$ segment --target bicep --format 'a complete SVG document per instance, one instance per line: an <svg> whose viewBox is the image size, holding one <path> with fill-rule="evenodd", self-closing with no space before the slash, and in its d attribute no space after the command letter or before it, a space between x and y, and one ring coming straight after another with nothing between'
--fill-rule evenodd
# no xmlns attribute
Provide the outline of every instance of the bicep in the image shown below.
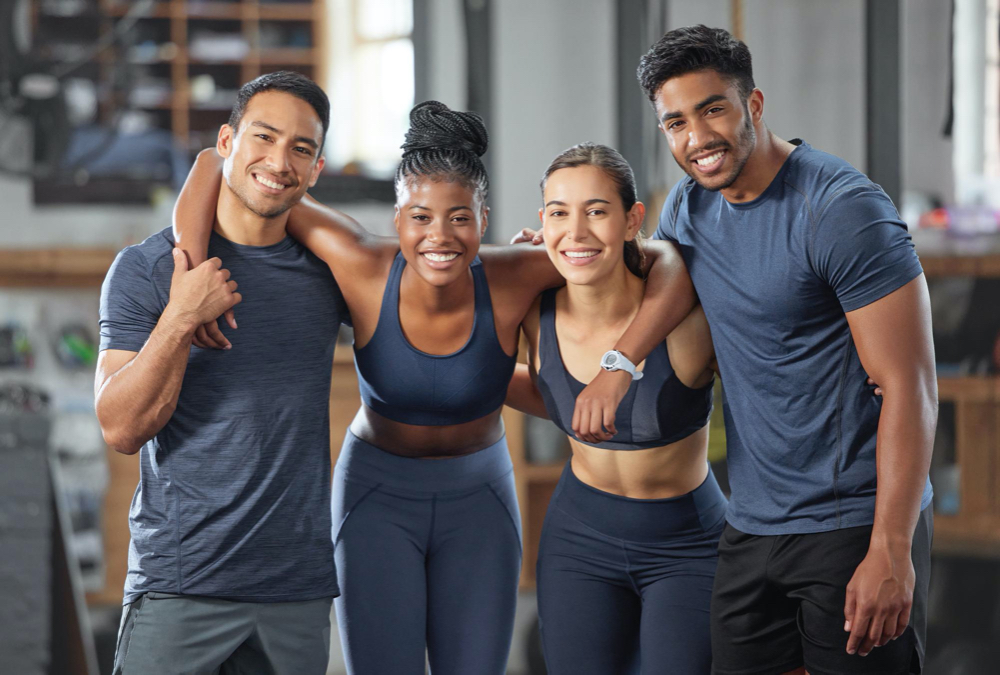
<svg viewBox="0 0 1000 675"><path fill-rule="evenodd" d="M921 274L916 278L883 297L855 310L847 312L846 316L861 363L867 374L884 387L894 382L912 382L913 378L934 377L934 352L931 330L930 302L925 277Z"/></svg>
<svg viewBox="0 0 1000 675"><path fill-rule="evenodd" d="M684 384L690 387L701 386L708 378L708 371L713 370L715 355L709 326L702 306L698 305L667 338L668 352L673 369Z"/></svg>
<svg viewBox="0 0 1000 675"><path fill-rule="evenodd" d="M289 234L330 266L335 272L347 271L351 274L367 274L371 272L370 266L377 266L387 255L392 256L398 248L398 241L394 238L375 236L362 227L356 220L337 210L326 206L307 195L302 202L291 210L287 226Z"/></svg>
<svg viewBox="0 0 1000 675"><path fill-rule="evenodd" d="M484 245L480 250L480 256L489 275L508 285L528 300L534 300L543 290L564 285L565 281L551 261L544 246L531 246L523 245Z"/></svg>

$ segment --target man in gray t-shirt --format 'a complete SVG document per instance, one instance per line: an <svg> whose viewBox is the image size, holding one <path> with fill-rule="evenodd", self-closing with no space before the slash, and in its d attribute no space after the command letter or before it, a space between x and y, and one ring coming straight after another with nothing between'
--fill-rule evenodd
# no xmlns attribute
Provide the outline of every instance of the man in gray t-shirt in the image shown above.
<svg viewBox="0 0 1000 675"><path fill-rule="evenodd" d="M285 233L287 212L315 182L324 161L319 156L330 108L320 87L296 73L274 73L244 85L229 124L221 129L217 149L227 160L207 262L189 270L168 229L120 252L105 281L101 301L101 351L96 380L98 416L108 445L125 454L139 454L140 480L130 511L131 546L115 673L217 672L222 665L244 672L324 673L328 662L330 601L338 594L330 535L329 388L334 342L347 308L327 267ZM216 350L191 346L196 328L217 318L241 300L239 329L225 335L232 348Z"/></svg>

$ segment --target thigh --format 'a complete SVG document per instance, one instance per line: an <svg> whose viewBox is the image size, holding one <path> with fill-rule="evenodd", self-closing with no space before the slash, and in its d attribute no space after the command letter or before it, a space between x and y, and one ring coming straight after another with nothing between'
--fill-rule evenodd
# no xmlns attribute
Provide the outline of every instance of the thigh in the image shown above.
<svg viewBox="0 0 1000 675"><path fill-rule="evenodd" d="M796 586L791 595L800 600L799 625L806 669L813 675L838 675L845 673L896 675L918 672L921 652L917 630L922 631L925 613L927 572L929 567L929 540L922 546L917 536L914 541L914 566L918 573L911 623L901 637L881 647L876 647L865 657L847 654L846 647L849 634L843 630L846 587L858 566L867 554L871 533L870 526L799 536L787 556L788 576Z"/></svg>
<svg viewBox="0 0 1000 675"><path fill-rule="evenodd" d="M334 494L340 493L348 500L344 518L334 518L334 528L340 525L335 547L335 559L341 595L335 600L337 620L347 669L352 675L367 675L371 673L392 673L396 675L423 675L425 662L426 573L423 547L430 525L430 506L422 501L407 499L346 481ZM334 514L339 506L335 501Z"/></svg>
<svg viewBox="0 0 1000 675"><path fill-rule="evenodd" d="M768 578L768 562L778 538L747 535L727 524L719 543L719 558L712 595L710 615L713 671L717 675L751 675L789 672L802 665L801 643L796 622L798 603L771 584Z"/></svg>
<svg viewBox="0 0 1000 675"><path fill-rule="evenodd" d="M521 554L516 496L512 476L475 492L454 498L438 498L435 507L434 529L427 561L427 639L428 657L432 675L504 675L510 650L521 563Z"/></svg>
<svg viewBox="0 0 1000 675"><path fill-rule="evenodd" d="M625 675L639 672L639 640L643 603L627 576L621 544L599 534L550 505L543 532L537 568L538 601L542 641L547 669L553 675Z"/></svg>
<svg viewBox="0 0 1000 675"><path fill-rule="evenodd" d="M641 675L709 675L711 668L710 606L713 580L709 574L678 574L657 581L642 589L642 617L640 639Z"/></svg>
<svg viewBox="0 0 1000 675"><path fill-rule="evenodd" d="M156 593L146 593L125 609L114 669L115 675L127 675L208 674L217 672L222 663L248 638L253 628L253 604L205 598L174 596Z"/></svg>
<svg viewBox="0 0 1000 675"><path fill-rule="evenodd" d="M226 662L220 674L271 673L278 675L325 675L329 662L330 640L330 617L332 597L300 602L258 603L255 631Z"/></svg>

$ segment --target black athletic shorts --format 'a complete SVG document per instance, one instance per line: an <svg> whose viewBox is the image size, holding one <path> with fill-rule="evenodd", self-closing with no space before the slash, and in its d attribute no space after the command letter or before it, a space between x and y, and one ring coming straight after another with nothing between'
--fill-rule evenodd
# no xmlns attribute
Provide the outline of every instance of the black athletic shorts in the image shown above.
<svg viewBox="0 0 1000 675"><path fill-rule="evenodd" d="M864 656L846 654L848 632L844 632L846 587L868 550L872 525L818 533L768 536L746 535L727 524L719 544L719 559L711 606L713 669L714 675L777 675L805 666L810 675L907 675L920 672L924 656L931 541L933 526L932 505L922 511L913 538L912 557L916 578L910 624L900 637Z"/></svg>

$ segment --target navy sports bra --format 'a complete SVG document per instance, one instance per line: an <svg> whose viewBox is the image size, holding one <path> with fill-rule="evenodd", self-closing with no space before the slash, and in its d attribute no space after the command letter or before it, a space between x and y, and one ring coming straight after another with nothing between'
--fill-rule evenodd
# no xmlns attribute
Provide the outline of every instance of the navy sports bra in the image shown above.
<svg viewBox="0 0 1000 675"><path fill-rule="evenodd" d="M617 432L611 441L586 445L613 450L634 450L664 446L682 439L702 428L708 422L713 406L712 383L698 389L688 388L676 377L669 360L666 344L662 343L647 356L643 369L643 378L631 383L616 412L615 424ZM561 357L555 326L557 288L543 292L540 309L539 354L540 362L537 383L552 421L568 435L573 436L571 425L576 399L586 386L567 371Z"/></svg>
<svg viewBox="0 0 1000 675"><path fill-rule="evenodd" d="M473 276L475 302L473 327L467 343L456 352L446 355L428 354L413 347L403 334L399 319L399 287L406 261L399 252L391 267L375 332L365 347L355 349L355 359L362 402L381 416L406 424L442 426L465 423L487 415L503 405L516 362L516 356L507 356L497 338L489 289L480 259L476 257L470 267Z"/></svg>

